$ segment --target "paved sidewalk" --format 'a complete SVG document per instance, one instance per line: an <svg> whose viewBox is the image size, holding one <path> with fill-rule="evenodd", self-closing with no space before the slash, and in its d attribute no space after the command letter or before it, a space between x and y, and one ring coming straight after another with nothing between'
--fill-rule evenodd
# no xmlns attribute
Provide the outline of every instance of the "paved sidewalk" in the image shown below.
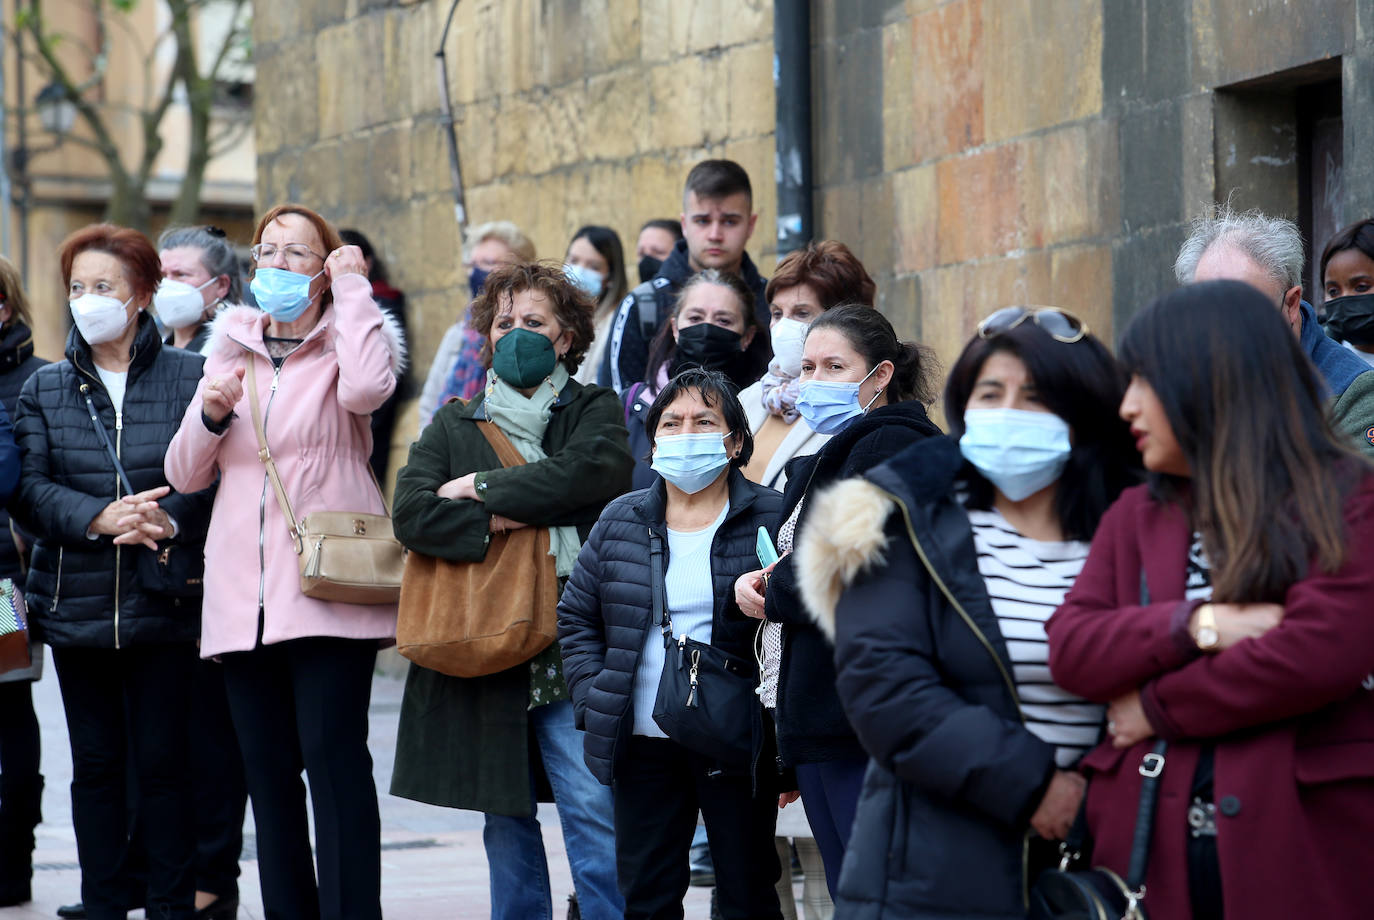
<svg viewBox="0 0 1374 920"><path fill-rule="evenodd" d="M388 795L403 681L379 674L373 682L370 744L381 807L383 858L383 908L390 920L485 920L489 915L487 867L481 839L482 815L427 806ZM37 831L33 902L22 907L0 908L0 920L53 919L57 906L79 900L80 875L71 823L69 788L71 773L70 752L56 678L48 659L43 680L33 687L43 738L43 769L47 783L43 804L44 822ZM542 805L539 812L550 866L555 918L563 919L572 887L562 838L554 806ZM240 919L264 920L254 858L242 860ZM688 920L707 920L709 891L693 888L686 899ZM253 853L251 810L246 827L245 856Z"/></svg>

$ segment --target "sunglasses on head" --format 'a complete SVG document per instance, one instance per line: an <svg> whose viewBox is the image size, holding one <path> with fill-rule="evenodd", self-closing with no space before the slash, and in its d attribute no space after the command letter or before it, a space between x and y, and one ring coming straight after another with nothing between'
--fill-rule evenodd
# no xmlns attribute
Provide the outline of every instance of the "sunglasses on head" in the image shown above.
<svg viewBox="0 0 1374 920"><path fill-rule="evenodd" d="M998 310L980 322L977 328L977 335L986 340L1009 331L1031 318L1043 330L1057 341L1071 344L1082 340L1089 332L1087 324L1073 314L1056 307L1013 306Z"/></svg>

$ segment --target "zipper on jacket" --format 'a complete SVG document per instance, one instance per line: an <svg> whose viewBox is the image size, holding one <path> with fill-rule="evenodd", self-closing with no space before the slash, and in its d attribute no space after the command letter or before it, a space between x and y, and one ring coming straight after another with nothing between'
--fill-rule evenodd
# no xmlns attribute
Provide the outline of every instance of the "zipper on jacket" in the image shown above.
<svg viewBox="0 0 1374 920"><path fill-rule="evenodd" d="M60 583L62 572L64 557L64 547L59 547L59 559L57 569L56 579L53 596L50 607L50 612L55 612L59 603L60 595Z"/></svg>
<svg viewBox="0 0 1374 920"><path fill-rule="evenodd" d="M265 512L270 481L264 464L263 483L260 499L259 556L260 565L258 629L257 641L261 642L262 636L265 629ZM281 370L288 356L282 358L280 366L274 362L274 370L267 403L263 410L262 424L265 437L268 418L278 387ZM255 360L255 354L250 351L248 360Z"/></svg>
<svg viewBox="0 0 1374 920"><path fill-rule="evenodd" d="M115 564L114 568L115 578L114 605L114 637L116 650L121 647L119 634L120 616L120 581L121 547L115 543ZM122 461L122 435L123 423L121 410L116 410L116 458ZM116 471L115 493L117 497L122 490L122 486L119 480L118 472Z"/></svg>

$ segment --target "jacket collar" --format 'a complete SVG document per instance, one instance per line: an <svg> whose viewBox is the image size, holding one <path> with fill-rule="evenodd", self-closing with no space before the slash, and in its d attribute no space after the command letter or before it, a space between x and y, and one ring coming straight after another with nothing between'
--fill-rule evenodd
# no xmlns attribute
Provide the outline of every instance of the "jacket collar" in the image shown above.
<svg viewBox="0 0 1374 920"><path fill-rule="evenodd" d="M0 373L11 371L33 356L34 352L32 332L26 324L17 319L0 336Z"/></svg>
<svg viewBox="0 0 1374 920"><path fill-rule="evenodd" d="M665 527L667 495L665 482L661 476L656 476L655 481L635 498L632 505L635 515L648 526L656 530L661 530ZM731 467L728 473L729 505L725 522L731 521L751 507L756 497L751 483L746 480L737 467Z"/></svg>
<svg viewBox="0 0 1374 920"><path fill-rule="evenodd" d="M686 240L679 240L670 254L658 271L656 278L663 278L669 281L674 290L678 289L697 272L691 265ZM746 251L742 256L739 275L752 290L761 287L765 282Z"/></svg>
<svg viewBox="0 0 1374 920"><path fill-rule="evenodd" d="M131 362L128 371L130 381L136 379L155 359L163 346L153 319L146 311L141 311L137 319L137 331L130 348ZM66 342L65 357L80 371L90 377L98 379L90 346L74 324Z"/></svg>
<svg viewBox="0 0 1374 920"><path fill-rule="evenodd" d="M1340 396L1360 374L1371 371L1370 366L1359 357L1326 336L1317 320L1312 306L1303 300L1300 307L1302 322L1300 340L1302 347L1319 370L1324 382L1327 396Z"/></svg>

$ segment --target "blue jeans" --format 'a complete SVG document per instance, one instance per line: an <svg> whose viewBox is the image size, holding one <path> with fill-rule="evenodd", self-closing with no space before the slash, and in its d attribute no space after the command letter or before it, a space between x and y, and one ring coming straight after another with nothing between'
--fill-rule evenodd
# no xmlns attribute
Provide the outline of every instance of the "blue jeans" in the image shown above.
<svg viewBox="0 0 1374 920"><path fill-rule="evenodd" d="M571 702L563 701L535 708L527 714L554 795L581 915L586 920L622 920L624 903L617 884L612 792L593 777L583 760L583 733L575 728ZM492 920L552 920L553 914L548 868L539 822L536 817L520 818L486 813L483 838L489 865Z"/></svg>
<svg viewBox="0 0 1374 920"><path fill-rule="evenodd" d="M844 857L850 837L868 763L867 758L796 765L795 772L805 811L823 860L829 892L835 898Z"/></svg>

